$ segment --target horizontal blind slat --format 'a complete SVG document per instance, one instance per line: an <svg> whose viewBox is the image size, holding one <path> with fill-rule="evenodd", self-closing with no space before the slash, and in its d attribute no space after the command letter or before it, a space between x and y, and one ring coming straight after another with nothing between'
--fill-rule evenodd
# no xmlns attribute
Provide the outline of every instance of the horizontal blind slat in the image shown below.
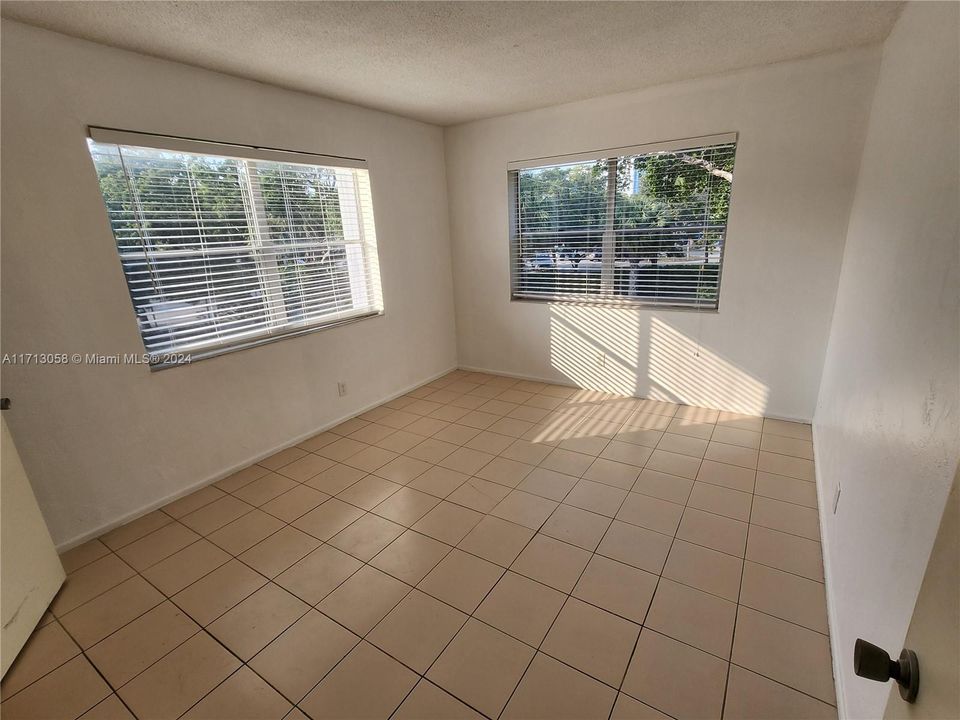
<svg viewBox="0 0 960 720"><path fill-rule="evenodd" d="M381 311L379 272L368 171L361 167L322 166L283 155L285 161L200 154L176 148L127 146L90 141L89 148L98 174L109 220L147 351L213 350L239 341L283 335Z"/></svg>
<svg viewBox="0 0 960 720"><path fill-rule="evenodd" d="M579 301L620 301L716 308L736 147L736 136L721 136L714 142L705 137L686 146L678 140L638 154L614 151L604 157L561 159L554 163L511 164L508 179L513 206L511 273L514 297L557 300L569 296ZM616 183L613 205L608 205L608 184Z"/></svg>

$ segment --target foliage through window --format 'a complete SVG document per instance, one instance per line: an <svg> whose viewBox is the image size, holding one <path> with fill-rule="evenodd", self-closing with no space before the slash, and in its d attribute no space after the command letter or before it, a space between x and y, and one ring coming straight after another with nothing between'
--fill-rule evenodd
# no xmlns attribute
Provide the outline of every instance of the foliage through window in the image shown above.
<svg viewBox="0 0 960 720"><path fill-rule="evenodd" d="M140 137L127 133L113 143L110 131L92 131L89 145L145 348L158 362L169 353L191 354L195 358L380 312L382 305L368 172L359 162L316 164L313 156L278 153L282 160L270 160L271 151L251 151L252 158L235 157L245 149L204 144L193 153L190 141L167 140L172 149L126 144ZM230 154L212 154L221 147Z"/></svg>
<svg viewBox="0 0 960 720"><path fill-rule="evenodd" d="M651 304L716 310L736 149L736 136L727 136L622 149L596 154L510 164L512 295L517 299Z"/></svg>

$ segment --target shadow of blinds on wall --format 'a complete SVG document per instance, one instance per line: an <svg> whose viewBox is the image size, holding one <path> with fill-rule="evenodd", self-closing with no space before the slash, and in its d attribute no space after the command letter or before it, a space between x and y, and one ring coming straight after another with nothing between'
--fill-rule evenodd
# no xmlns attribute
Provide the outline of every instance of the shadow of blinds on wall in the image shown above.
<svg viewBox="0 0 960 720"><path fill-rule="evenodd" d="M511 215L510 220L512 295L513 299L669 306L709 310L717 310L737 138L735 133L715 136L509 163L508 170Z"/></svg>
<svg viewBox="0 0 960 720"><path fill-rule="evenodd" d="M143 342L154 366L175 363L178 355L190 355L192 360L380 313L382 302L369 174L363 161L218 144L91 128L89 145Z"/></svg>

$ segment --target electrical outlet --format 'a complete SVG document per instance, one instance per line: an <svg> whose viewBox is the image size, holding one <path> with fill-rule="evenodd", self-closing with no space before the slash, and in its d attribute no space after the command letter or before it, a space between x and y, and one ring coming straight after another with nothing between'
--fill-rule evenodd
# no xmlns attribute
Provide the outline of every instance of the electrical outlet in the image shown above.
<svg viewBox="0 0 960 720"><path fill-rule="evenodd" d="M838 482L837 488L836 486L833 502L833 514L836 514L839 501L841 493L841 486Z"/></svg>
<svg viewBox="0 0 960 720"><path fill-rule="evenodd" d="M346 383L342 382L338 382L337 384L338 396L342 397L347 395L347 387Z"/></svg>

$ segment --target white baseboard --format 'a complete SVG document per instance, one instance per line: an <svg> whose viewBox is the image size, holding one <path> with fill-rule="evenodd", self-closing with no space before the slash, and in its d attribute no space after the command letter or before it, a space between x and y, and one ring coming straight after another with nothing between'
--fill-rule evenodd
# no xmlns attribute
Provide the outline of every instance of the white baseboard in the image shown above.
<svg viewBox="0 0 960 720"><path fill-rule="evenodd" d="M500 370L464 365L459 365L459 369L471 372L476 372L513 378L520 380L527 380L536 382L540 382L567 387L575 388L579 386L567 381L522 374L513 373Z"/></svg>
<svg viewBox="0 0 960 720"><path fill-rule="evenodd" d="M537 382L541 382L568 387L580 388L581 387L568 381L523 374L512 373L494 369L463 365L458 368L463 370L510 377L522 380L528 380ZM763 417L797 423L812 424L812 419L795 416L776 414L765 414ZM738 411L727 408L714 407L710 409L725 410L734 412Z"/></svg>
<svg viewBox="0 0 960 720"><path fill-rule="evenodd" d="M350 412L322 426L297 436L254 456L248 458L216 474L161 498L60 544L56 546L57 553L62 553L68 550L125 524L145 514L162 507L203 487L220 480L273 454L333 427L347 420L403 395L421 386L439 378L458 368L454 366L409 385L398 391Z"/></svg>
<svg viewBox="0 0 960 720"><path fill-rule="evenodd" d="M832 498L827 496L827 490L820 466L816 459L816 449L818 445L819 424L812 424L813 440L815 483L817 495L822 559L824 572L825 591L831 659L838 713L838 720L845 720L848 716L846 711L845 698L843 690L843 676L840 670L841 666L837 643L839 636L836 625L837 619L831 581L832 576L828 552L829 540L823 529L827 527L826 514L832 511Z"/></svg>
<svg viewBox="0 0 960 720"><path fill-rule="evenodd" d="M568 381L469 365L454 365L440 372L409 385L398 391L365 406L356 409L322 426L293 438L264 452L248 458L222 471L139 508L111 521L57 545L57 551L61 553L133 520L189 494L205 486L220 480L283 449L337 425L364 412L403 395L456 369L474 372L479 372L575 388L580 387ZM788 416L766 415L772 418L795 422L808 423L811 420Z"/></svg>

